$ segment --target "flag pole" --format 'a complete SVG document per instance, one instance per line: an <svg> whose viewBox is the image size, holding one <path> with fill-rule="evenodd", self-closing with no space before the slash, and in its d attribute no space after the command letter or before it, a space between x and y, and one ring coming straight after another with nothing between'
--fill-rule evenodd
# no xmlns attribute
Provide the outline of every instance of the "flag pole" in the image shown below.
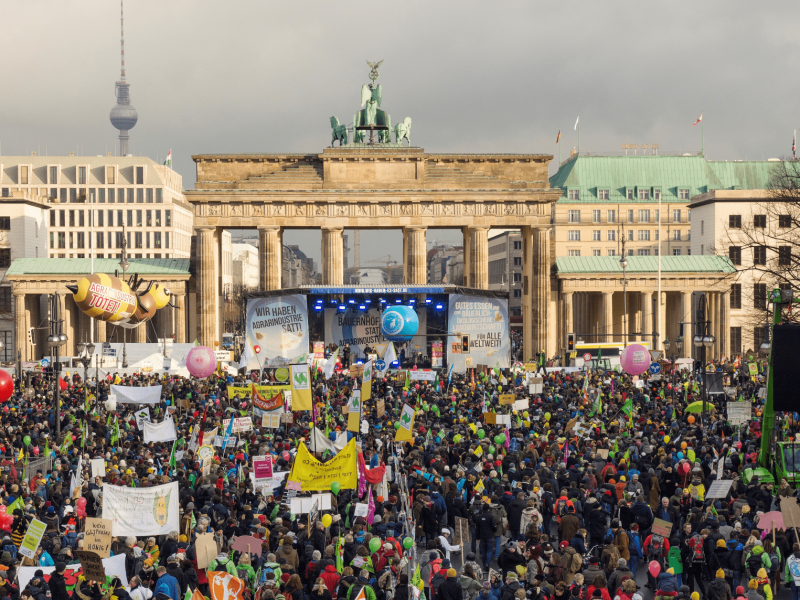
<svg viewBox="0 0 800 600"><path fill-rule="evenodd" d="M701 152L704 157L705 157L704 152L704 121L701 121Z"/></svg>

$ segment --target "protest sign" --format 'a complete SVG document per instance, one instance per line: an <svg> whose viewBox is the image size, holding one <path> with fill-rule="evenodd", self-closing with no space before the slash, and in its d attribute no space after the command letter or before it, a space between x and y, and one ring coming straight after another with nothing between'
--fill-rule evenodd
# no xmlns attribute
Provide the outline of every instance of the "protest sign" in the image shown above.
<svg viewBox="0 0 800 600"><path fill-rule="evenodd" d="M282 410L278 411L274 411L263 413L261 423L262 428L266 428L275 429L280 428L281 424L281 420Z"/></svg>
<svg viewBox="0 0 800 600"><path fill-rule="evenodd" d="M249 475L250 479L253 483L254 490L261 490L265 496L274 493L278 489L285 478L288 474L288 472L274 472L272 477L263 481L262 483L257 483L255 480L255 475L252 471Z"/></svg>
<svg viewBox="0 0 800 600"><path fill-rule="evenodd" d="M85 521L84 542L84 549L90 552L95 553L101 558L108 558L110 555L110 548L112 540L112 530L113 522L107 519L87 517Z"/></svg>
<svg viewBox="0 0 800 600"><path fill-rule="evenodd" d="M738 402L730 401L727 404L727 418L730 424L734 426L747 423L752 417L752 404L747 401Z"/></svg>
<svg viewBox="0 0 800 600"><path fill-rule="evenodd" d="M668 539L673 525L672 523L656 518L653 522L651 530L652 534L656 534Z"/></svg>
<svg viewBox="0 0 800 600"><path fill-rule="evenodd" d="M213 533L204 533L202 534L198 534L195 541L195 546L197 561L197 565L199 569L205 569L218 556L218 548Z"/></svg>
<svg viewBox="0 0 800 600"><path fill-rule="evenodd" d="M455 524L453 538L453 545L462 545L463 548L470 544L470 535L469 520L462 517L455 517Z"/></svg>
<svg viewBox="0 0 800 600"><path fill-rule="evenodd" d="M377 416L378 418L382 418L385 414L385 402L383 399L379 399L376 404L376 408Z"/></svg>
<svg viewBox="0 0 800 600"><path fill-rule="evenodd" d="M150 421L149 409L145 408L135 412L134 413L138 429L141 431L143 430L144 424L143 426L144 421Z"/></svg>
<svg viewBox="0 0 800 600"><path fill-rule="evenodd" d="M355 509L354 516L357 517L361 516L364 517L368 516L368 503L358 503L355 505Z"/></svg>
<svg viewBox="0 0 800 600"><path fill-rule="evenodd" d="M290 512L295 515L311 513L315 504L319 506L318 510L330 510L336 507L335 501L332 501L332 494L329 492L318 494L314 494L310 497L299 497L291 498L290 503Z"/></svg>
<svg viewBox="0 0 800 600"><path fill-rule="evenodd" d="M289 385L256 385L255 388L260 395L265 398L273 398L279 393L288 391L291 389ZM252 390L252 386L229 386L227 387L229 399L232 399L236 396L243 398L251 396Z"/></svg>
<svg viewBox="0 0 800 600"><path fill-rule="evenodd" d="M147 488L130 488L103 484L103 518L113 520L112 533L115 536L133 536L164 535L174 531L179 531L179 497L178 481L169 484Z"/></svg>
<svg viewBox="0 0 800 600"><path fill-rule="evenodd" d="M29 526L19 550L20 554L28 558L33 558L42 538L46 528L46 524L45 523L34 518L31 522Z"/></svg>
<svg viewBox="0 0 800 600"><path fill-rule="evenodd" d="M128 581L125 569L125 554L120 554L110 558L102 559L105 574L110 577L118 577L124 587L128 587ZM44 567L38 566L26 566L18 568L17 573L18 581L20 585L20 589L24 589L34 577L37 570L41 570L45 577L51 574L55 569L55 567ZM67 588L68 594L71 590L70 586L70 582L77 582L78 577L82 574L83 569L77 564L73 564L66 567L65 576L67 583Z"/></svg>
<svg viewBox="0 0 800 600"><path fill-rule="evenodd" d="M436 378L436 371L420 370L410 370L409 373L411 381L428 381L433 382Z"/></svg>
<svg viewBox="0 0 800 600"><path fill-rule="evenodd" d="M237 434L245 432L252 431L253 427L251 417L236 417L233 422L232 432ZM230 422L230 419L223 419L223 430L227 431L228 426Z"/></svg>
<svg viewBox="0 0 800 600"><path fill-rule="evenodd" d="M514 404L516 398L516 394L499 394L499 405L507 405Z"/></svg>
<svg viewBox="0 0 800 600"><path fill-rule="evenodd" d="M525 398L526 399L515 400L513 407L515 411L523 411L529 409L529 399Z"/></svg>
<svg viewBox="0 0 800 600"><path fill-rule="evenodd" d="M91 459L91 473L92 477L105 477L105 463L104 459L100 458L98 459Z"/></svg>
<svg viewBox="0 0 800 600"><path fill-rule="evenodd" d="M152 423L148 421L143 421L144 443L155 442L173 441L177 439L177 434L174 422L171 417L159 423Z"/></svg>
<svg viewBox="0 0 800 600"><path fill-rule="evenodd" d="M269 454L265 456L257 456L253 457L253 471L255 475L255 483L261 483L265 480L271 478L273 474L272 458Z"/></svg>
<svg viewBox="0 0 800 600"><path fill-rule="evenodd" d="M713 481L706 493L704 498L726 498L733 483L733 480L717 480Z"/></svg>
<svg viewBox="0 0 800 600"><path fill-rule="evenodd" d="M95 581L105 583L106 581L105 569L101 557L94 552L77 550L73 553L79 559L83 573L84 578L88 581Z"/></svg>
<svg viewBox="0 0 800 600"><path fill-rule="evenodd" d="M118 404L128 403L133 404L157 404L161 401L162 385L143 387L139 387L115 385L111 385L111 393L115 394Z"/></svg>
<svg viewBox="0 0 800 600"><path fill-rule="evenodd" d="M342 489L355 489L357 485L357 452L354 438L334 458L323 464L312 455L308 450L305 443L301 442L290 475L291 481L300 482L302 491L323 490L329 490L331 485L335 481L339 482Z"/></svg>

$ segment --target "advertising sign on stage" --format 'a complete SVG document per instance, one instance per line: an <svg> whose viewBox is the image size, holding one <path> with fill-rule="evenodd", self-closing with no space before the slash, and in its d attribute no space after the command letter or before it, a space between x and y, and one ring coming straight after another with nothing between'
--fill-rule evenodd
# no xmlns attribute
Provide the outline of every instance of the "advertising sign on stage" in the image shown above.
<svg viewBox="0 0 800 600"><path fill-rule="evenodd" d="M442 365L443 351L443 345L442 341L438 340L431 341L431 366L435 367L439 367Z"/></svg>
<svg viewBox="0 0 800 600"><path fill-rule="evenodd" d="M505 368L510 368L510 341L508 307L508 299L452 294L449 299L448 318L448 333L451 339L460 339L459 352L454 352L453 343L448 344L448 364L455 365L455 371L463 373L466 368L466 357L472 357L476 363Z"/></svg>
<svg viewBox="0 0 800 600"><path fill-rule="evenodd" d="M247 339L251 349L258 346L260 351L257 355L257 361L265 366L281 366L296 362L294 359L308 353L309 345L307 302L305 295L284 295L272 297L249 299L247 305Z"/></svg>

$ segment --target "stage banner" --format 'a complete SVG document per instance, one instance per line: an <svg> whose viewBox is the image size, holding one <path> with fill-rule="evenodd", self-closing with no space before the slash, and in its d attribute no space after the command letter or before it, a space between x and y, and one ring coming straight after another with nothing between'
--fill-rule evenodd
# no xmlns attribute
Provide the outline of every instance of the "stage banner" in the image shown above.
<svg viewBox="0 0 800 600"><path fill-rule="evenodd" d="M247 340L251 350L261 366L281 366L303 361L295 360L309 353L309 341L307 300L305 295L286 295L266 298L250 298L247 304ZM255 351L257 346L259 351Z"/></svg>
<svg viewBox="0 0 800 600"><path fill-rule="evenodd" d="M343 489L355 489L357 485L357 448L354 437L334 458L325 463L321 463L308 450L305 444L301 442L288 480L301 483L301 491L329 490L332 483L337 480Z"/></svg>
<svg viewBox="0 0 800 600"><path fill-rule="evenodd" d="M168 418L159 423L152 423L148 421L143 422L144 429L143 431L144 443L172 441L177 440L177 434L174 422L171 418Z"/></svg>
<svg viewBox="0 0 800 600"><path fill-rule="evenodd" d="M326 307L324 311L325 329L325 345L332 343L341 347L349 343L351 351L351 357L365 357L364 349L368 346L375 350L377 346L388 346L388 342L383 336L381 330L381 312L379 308L370 308L365 311L358 310L357 306L351 306L341 313L335 308ZM425 354L427 326L426 312L422 309L418 314L419 323L418 330L419 334L412 339L405 348L405 352L408 357L413 353ZM347 369L347 364L342 366Z"/></svg>
<svg viewBox="0 0 800 600"><path fill-rule="evenodd" d="M115 385L111 384L111 393L116 395L116 400L118 404L124 403L139 404L158 404L161 398L162 386L160 385L144 387L138 387Z"/></svg>
<svg viewBox="0 0 800 600"><path fill-rule="evenodd" d="M448 326L449 340L447 352L448 365L453 365L456 372L464 373L466 369L466 359L471 357L473 365L483 364L491 368L498 366L502 368L510 368L510 337L507 299L471 296L458 294L454 294L449 296Z"/></svg>
<svg viewBox="0 0 800 600"><path fill-rule="evenodd" d="M147 488L130 488L103 484L103 511L102 518L112 520L112 535L117 536L151 536L165 535L173 531L179 531L179 496L178 482Z"/></svg>

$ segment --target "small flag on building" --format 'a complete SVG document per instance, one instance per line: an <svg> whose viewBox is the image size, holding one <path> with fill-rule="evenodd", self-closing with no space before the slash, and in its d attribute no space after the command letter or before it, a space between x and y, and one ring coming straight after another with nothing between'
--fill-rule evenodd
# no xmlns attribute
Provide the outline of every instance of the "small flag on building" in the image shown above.
<svg viewBox="0 0 800 600"><path fill-rule="evenodd" d="M696 126L697 124L702 122L703 118L703 114L702 111L700 115L697 119L693 124L693 126Z"/></svg>
<svg viewBox="0 0 800 600"><path fill-rule="evenodd" d="M557 145L559 143L561 134L560 129L557 135L557 139L556 142Z"/></svg>
<svg viewBox="0 0 800 600"><path fill-rule="evenodd" d="M172 157L171 150L170 150L164 163L163 164L170 167L172 166Z"/></svg>
<svg viewBox="0 0 800 600"><path fill-rule="evenodd" d="M574 130L578 130L577 129L579 122L579 115L576 120L576 122L574 126Z"/></svg>

